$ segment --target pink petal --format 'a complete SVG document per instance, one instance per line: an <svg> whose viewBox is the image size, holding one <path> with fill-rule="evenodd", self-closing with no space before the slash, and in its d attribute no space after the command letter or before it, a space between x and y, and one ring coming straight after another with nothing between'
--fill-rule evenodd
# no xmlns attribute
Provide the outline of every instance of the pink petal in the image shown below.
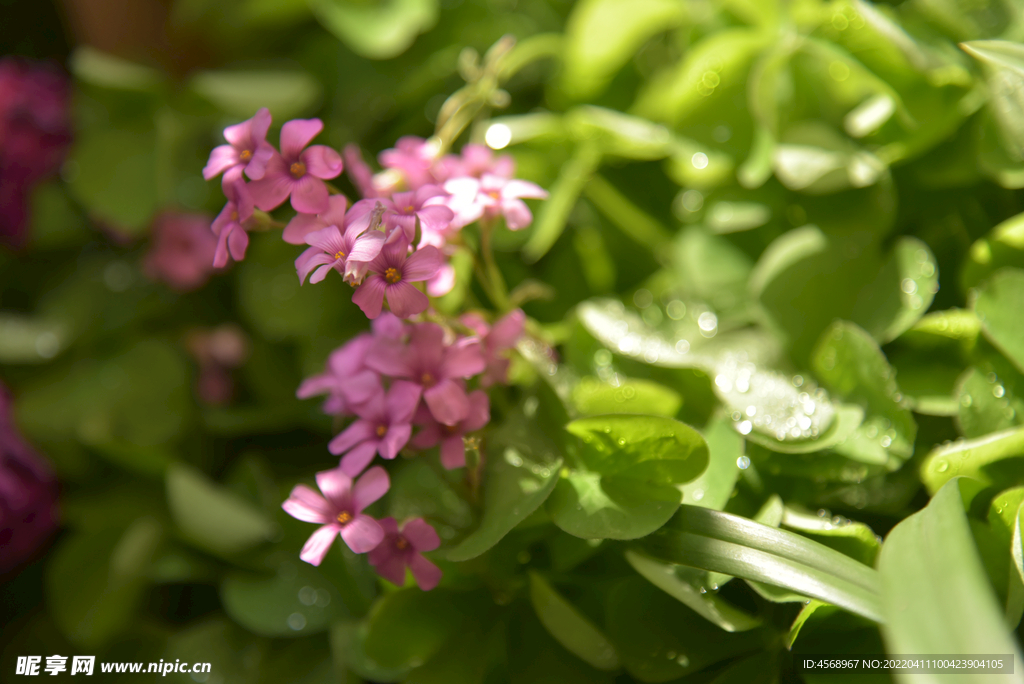
<svg viewBox="0 0 1024 684"><path fill-rule="evenodd" d="M417 552L428 552L437 549L440 545L440 539L434 528L420 517L407 522L400 532Z"/></svg>
<svg viewBox="0 0 1024 684"><path fill-rule="evenodd" d="M231 145L221 145L212 150L207 164L203 170L203 175L205 180L210 180L229 168L239 163L237 152Z"/></svg>
<svg viewBox="0 0 1024 684"><path fill-rule="evenodd" d="M422 281L433 277L442 265L442 259L440 252L434 247L429 245L416 250L406 261L401 272L403 281Z"/></svg>
<svg viewBox="0 0 1024 684"><path fill-rule="evenodd" d="M335 510L345 510L350 507L352 497L351 493L353 487L351 478L343 473L339 467L325 471L321 471L316 474L316 481L318 486L328 502L332 505Z"/></svg>
<svg viewBox="0 0 1024 684"><path fill-rule="evenodd" d="M419 402L422 391L421 386L415 383L403 380L395 380L389 390L386 399L386 411L391 423L405 423L409 422Z"/></svg>
<svg viewBox="0 0 1024 684"><path fill-rule="evenodd" d="M317 215L299 213L287 224L282 234L282 238L285 242L295 245L306 244L304 239L307 234L323 228L327 225Z"/></svg>
<svg viewBox="0 0 1024 684"><path fill-rule="evenodd" d="M324 265L317 269L310 278L310 283L315 284L323 281L334 267L334 263Z"/></svg>
<svg viewBox="0 0 1024 684"><path fill-rule="evenodd" d="M409 423L391 425L379 446L379 452L382 458L389 459L394 459L401 450L408 442L411 435L412 427Z"/></svg>
<svg viewBox="0 0 1024 684"><path fill-rule="evenodd" d="M339 252L347 252L347 246L341 232L336 225L329 225L321 229L308 233L304 238L305 243L315 247L328 254L333 255Z"/></svg>
<svg viewBox="0 0 1024 684"><path fill-rule="evenodd" d="M365 362L368 367L386 375L407 378L411 377L413 370L410 364L406 348L397 337L393 338L386 337L376 340L374 346L367 351ZM399 320L396 316L389 314L389 318Z"/></svg>
<svg viewBox="0 0 1024 684"><path fill-rule="evenodd" d="M384 235L379 231L372 231L359 236L355 241L352 249L347 258L347 261L360 262L369 262L378 256L384 243Z"/></svg>
<svg viewBox="0 0 1024 684"><path fill-rule="evenodd" d="M338 383L337 378L331 374L323 374L305 379L300 385L296 392L297 399L307 399L314 396L334 391Z"/></svg>
<svg viewBox="0 0 1024 684"><path fill-rule="evenodd" d="M381 314L385 290L387 284L383 277L376 275L370 275L356 291L353 295L352 300L363 312L370 319L374 319Z"/></svg>
<svg viewBox="0 0 1024 684"><path fill-rule="evenodd" d="M546 199L548 196L548 192L535 183L517 179L505 181L501 193L502 199L526 198L539 199Z"/></svg>
<svg viewBox="0 0 1024 684"><path fill-rule="evenodd" d="M249 184L253 201L257 207L264 211L271 211L281 205L291 193L294 181L284 167L279 155L275 155L268 164L266 173L262 179L256 180Z"/></svg>
<svg viewBox="0 0 1024 684"><path fill-rule="evenodd" d="M228 247L232 257L237 262L242 261L245 256L249 242L248 233L242 227L238 226L228 234Z"/></svg>
<svg viewBox="0 0 1024 684"><path fill-rule="evenodd" d="M479 180L471 177L458 177L445 182L443 187L445 191L452 195L461 195L473 197L479 192L481 185Z"/></svg>
<svg viewBox="0 0 1024 684"><path fill-rule="evenodd" d="M355 512L360 513L368 506L383 496L390 487L390 481L387 473L381 466L375 466L364 473L356 482L353 489L353 505Z"/></svg>
<svg viewBox="0 0 1024 684"><path fill-rule="evenodd" d="M409 564L409 567L420 589L424 591L430 591L438 585L442 576L442 571L435 565L419 554L414 554Z"/></svg>
<svg viewBox="0 0 1024 684"><path fill-rule="evenodd" d="M371 561L376 571L381 577L398 586L404 586L406 575L406 564L403 554L392 554L394 555L382 556L379 561L375 563Z"/></svg>
<svg viewBox="0 0 1024 684"><path fill-rule="evenodd" d="M356 553L365 553L376 547L384 539L384 531L378 522L370 516L357 514L352 521L345 525L341 530L341 536L352 551Z"/></svg>
<svg viewBox="0 0 1024 684"><path fill-rule="evenodd" d="M382 392L380 377L374 372L370 370L364 370L347 378L341 389L342 393L348 401L354 404L361 404L368 401L373 395Z"/></svg>
<svg viewBox="0 0 1024 684"><path fill-rule="evenodd" d="M526 314L520 309L516 309L495 323L487 339L487 345L493 351L514 347L522 333Z"/></svg>
<svg viewBox="0 0 1024 684"><path fill-rule="evenodd" d="M444 379L424 392L424 399L435 419L446 425L453 426L457 424L467 416L469 409L468 399L464 390L459 384L449 379Z"/></svg>
<svg viewBox="0 0 1024 684"><path fill-rule="evenodd" d="M378 440L372 439L360 443L343 456L340 462L340 467L345 473L351 477L356 477L368 466L377 452L380 445Z"/></svg>
<svg viewBox="0 0 1024 684"><path fill-rule="evenodd" d="M505 217L508 229L513 231L520 230L529 226L532 221L532 214L524 202L518 199L510 199L502 201L501 210Z"/></svg>
<svg viewBox="0 0 1024 684"><path fill-rule="evenodd" d="M432 297L440 297L449 293L453 288L455 283L456 275L454 267L449 264L443 264L434 276L427 281L427 292Z"/></svg>
<svg viewBox="0 0 1024 684"><path fill-rule="evenodd" d="M462 338L446 350L439 369L442 377L451 378L468 378L482 372L486 366L479 339L475 338Z"/></svg>
<svg viewBox="0 0 1024 684"><path fill-rule="evenodd" d="M329 208L329 193L323 181L311 175L306 174L294 182L291 193L291 205L297 211L305 213L319 213L326 212Z"/></svg>
<svg viewBox="0 0 1024 684"><path fill-rule="evenodd" d="M214 268L222 268L227 265L229 258L229 253L227 245L227 240L231 231L230 227L229 229L223 229L219 236L217 245L215 249L213 264Z"/></svg>
<svg viewBox="0 0 1024 684"><path fill-rule="evenodd" d="M470 432L481 429L490 421L489 399L487 393L481 390L476 390L468 395L470 405L470 409L460 428L465 432Z"/></svg>
<svg viewBox="0 0 1024 684"><path fill-rule="evenodd" d="M306 485L295 485L288 499L282 503L282 508L291 516L301 521L324 524L333 520L331 509L327 501L319 494Z"/></svg>
<svg viewBox="0 0 1024 684"><path fill-rule="evenodd" d="M400 340L406 332L405 325L402 320L391 314L387 313L382 315L371 324L374 335L381 337L389 338L393 340Z"/></svg>
<svg viewBox="0 0 1024 684"><path fill-rule="evenodd" d="M343 153L345 163L348 169L348 174L354 186L358 189L362 196L367 198L374 197L376 194L373 188L372 179L372 171L368 165L364 161L360 148L354 144L349 144L344 148Z"/></svg>
<svg viewBox="0 0 1024 684"><path fill-rule="evenodd" d="M389 212L385 214L385 224L389 237L396 234L395 231L399 231L406 241L410 242L414 239L416 218L415 214L399 214Z"/></svg>
<svg viewBox="0 0 1024 684"><path fill-rule="evenodd" d="M442 439L440 447L440 461L444 468L449 470L465 466L465 444L461 435L455 435Z"/></svg>
<svg viewBox="0 0 1024 684"><path fill-rule="evenodd" d="M361 442L375 438L375 426L368 421L364 420L357 420L342 432L336 436L329 442L328 447L329 452L335 455L339 455Z"/></svg>
<svg viewBox="0 0 1024 684"><path fill-rule="evenodd" d="M315 566L319 565L325 557L339 532L339 526L336 524L327 524L315 531L309 538L303 547L300 553L300 559Z"/></svg>
<svg viewBox="0 0 1024 684"><path fill-rule="evenodd" d="M444 435L440 425L431 419L431 422L420 430L412 440L412 444L415 448L422 449L429 448L439 443L442 439Z"/></svg>
<svg viewBox="0 0 1024 684"><path fill-rule="evenodd" d="M300 159L306 167L308 174L321 179L332 179L339 175L343 169L342 157L332 148L322 145L314 145L302 152Z"/></svg>
<svg viewBox="0 0 1024 684"><path fill-rule="evenodd" d="M334 257L324 253L321 249L315 247L311 247L306 250L296 259L295 264L296 269L301 285L309 274L309 273L319 266L326 264L330 265L335 261Z"/></svg>
<svg viewBox="0 0 1024 684"><path fill-rule="evenodd" d="M425 311L430 306L428 297L403 279L403 280L395 284L386 286L386 292L389 308L395 315L401 318L407 318Z"/></svg>
<svg viewBox="0 0 1024 684"><path fill-rule="evenodd" d="M245 174L252 180L260 180L265 174L267 165L272 157L276 154L276 150L268 143L260 142L254 152L252 157L245 169Z"/></svg>
<svg viewBox="0 0 1024 684"><path fill-rule="evenodd" d="M441 232L447 229L454 218L455 214L451 209L445 206L428 206L418 210L417 215L421 222L422 229L426 231Z"/></svg>
<svg viewBox="0 0 1024 684"><path fill-rule="evenodd" d="M323 124L321 120L315 119L298 119L287 122L282 126L280 139L281 155L290 160L297 160L302 151L323 129Z"/></svg>
<svg viewBox="0 0 1024 684"><path fill-rule="evenodd" d="M442 362L444 351L444 330L438 325L434 323L422 323L414 326L410 335L410 351L414 353L420 369L435 373ZM419 381L418 377L413 379Z"/></svg>

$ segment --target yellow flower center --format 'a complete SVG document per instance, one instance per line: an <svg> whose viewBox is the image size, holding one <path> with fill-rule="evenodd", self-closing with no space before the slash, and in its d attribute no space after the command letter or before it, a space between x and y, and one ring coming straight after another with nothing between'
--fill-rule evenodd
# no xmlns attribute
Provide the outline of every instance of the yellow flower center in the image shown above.
<svg viewBox="0 0 1024 684"><path fill-rule="evenodd" d="M408 543L404 537L399 536L395 542L396 547L401 550L405 549L408 545Z"/></svg>
<svg viewBox="0 0 1024 684"><path fill-rule="evenodd" d="M242 151L239 155L240 160L245 161L249 161L253 156L250 150L247 149Z"/></svg>
<svg viewBox="0 0 1024 684"><path fill-rule="evenodd" d="M345 259L346 255L343 251L339 251L334 254L334 258L337 260Z"/></svg>
<svg viewBox="0 0 1024 684"><path fill-rule="evenodd" d="M337 516L337 522L342 523L340 524L345 524L351 521L352 517L350 513L346 511L341 511Z"/></svg>
<svg viewBox="0 0 1024 684"><path fill-rule="evenodd" d="M401 275L396 268L387 268L384 274L384 277L387 282L391 284L395 284L401 281Z"/></svg>
<svg viewBox="0 0 1024 684"><path fill-rule="evenodd" d="M406 205L405 212L408 213L413 213L414 211L414 206L410 205L408 205L407 207Z"/></svg>
<svg viewBox="0 0 1024 684"><path fill-rule="evenodd" d="M304 164L300 162L296 162L291 165L289 170L291 174L294 178L298 179L304 176L307 172L306 168Z"/></svg>
<svg viewBox="0 0 1024 684"><path fill-rule="evenodd" d="M429 386L434 385L435 379L430 372L424 372L421 377L421 384L425 386Z"/></svg>
<svg viewBox="0 0 1024 684"><path fill-rule="evenodd" d="M488 191L486 194L495 200L499 200L500 198L500 193L499 191L491 190L493 191Z"/></svg>
<svg viewBox="0 0 1024 684"><path fill-rule="evenodd" d="M375 431L378 437L382 437L386 434L388 429L386 425L382 424L377 426Z"/></svg>
<svg viewBox="0 0 1024 684"><path fill-rule="evenodd" d="M238 211L233 211L231 214L231 220L236 223L239 219L239 215Z"/></svg>

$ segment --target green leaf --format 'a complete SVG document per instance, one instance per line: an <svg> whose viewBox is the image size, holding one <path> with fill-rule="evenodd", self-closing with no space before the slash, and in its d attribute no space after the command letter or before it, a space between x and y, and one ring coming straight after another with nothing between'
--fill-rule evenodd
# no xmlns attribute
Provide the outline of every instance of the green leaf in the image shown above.
<svg viewBox="0 0 1024 684"><path fill-rule="evenodd" d="M677 488L670 485L649 483L629 477L619 476L602 477L599 473L585 472L572 472L560 478L546 504L546 509L555 524L568 533L587 539L632 539L645 536L658 529L668 521L679 506L681 495Z"/></svg>
<svg viewBox="0 0 1024 684"><path fill-rule="evenodd" d="M741 307L747 300L747 282L753 265L751 259L726 238L715 235L695 227L691 227L681 232L675 242L672 254L673 273L677 277L682 296L708 303L713 309L721 311ZM712 215L722 215L731 203L717 203L708 213L709 223Z"/></svg>
<svg viewBox="0 0 1024 684"><path fill-rule="evenodd" d="M849 611L876 621L882 619L877 575L874 570L828 547L796 534L764 525L730 514L684 505L669 525L643 542L641 549L655 558L769 584L837 605Z"/></svg>
<svg viewBox="0 0 1024 684"><path fill-rule="evenodd" d="M781 522L782 526L816 539L822 543L868 566L874 567L881 542L872 529L863 523L851 521L841 517L831 518L805 513L786 506Z"/></svg>
<svg viewBox="0 0 1024 684"><path fill-rule="evenodd" d="M643 682L666 682L704 669L721 662L760 650L768 637L767 631L755 630L732 634L710 629L681 603L666 600L664 594L638 576L623 581L613 588L608 598L607 619L609 634L621 657L623 664L630 675Z"/></svg>
<svg viewBox="0 0 1024 684"><path fill-rule="evenodd" d="M65 538L51 554L46 570L47 605L54 620L68 640L81 648L94 649L110 643L129 628L133 615L143 599L148 580L147 573L162 535L160 524L150 517L140 517L125 530L107 528L92 532L80 532Z"/></svg>
<svg viewBox="0 0 1024 684"><path fill-rule="evenodd" d="M743 438L732 427L730 422L723 417L714 418L706 425L703 434L708 445L709 455L708 466L699 477L678 487L682 493L684 502L717 510L722 510L730 499L743 462L744 452Z"/></svg>
<svg viewBox="0 0 1024 684"><path fill-rule="evenodd" d="M1019 661L1021 653L1005 626L973 541L965 513L962 485L967 481L958 479L944 485L925 508L900 522L889 534L882 548L878 563L882 586L884 622L881 629L888 653L978 653L988 651L1010 654ZM1024 676L1018 673L1012 681L1024 681Z"/></svg>
<svg viewBox="0 0 1024 684"><path fill-rule="evenodd" d="M311 0L311 7L319 22L360 56L372 59L389 59L399 55L411 46L417 35L431 28L437 22L438 8L437 0L387 0L383 2L370 4L349 0Z"/></svg>
<svg viewBox="0 0 1024 684"><path fill-rule="evenodd" d="M738 632L750 630L760 625L761 620L738 609L718 595L713 589L709 590L706 574L690 568L657 561L631 550L627 550L624 557L638 573L657 587L682 603L702 617L728 632Z"/></svg>
<svg viewBox="0 0 1024 684"><path fill-rule="evenodd" d="M46 363L64 350L70 342L68 332L62 323L30 317L15 313L0 312L0 364L31 364Z"/></svg>
<svg viewBox="0 0 1024 684"><path fill-rule="evenodd" d="M474 623L473 628L453 634L426 663L416 668L403 680L403 684L481 684L484 680L488 659L492 653L491 643L496 635L500 635L500 630L492 630L489 634L485 625Z"/></svg>
<svg viewBox="0 0 1024 684"><path fill-rule="evenodd" d="M981 284L991 275L1001 268L1012 266L1020 266L1024 261L1024 213L1012 217L996 225L986 236L975 241L971 246L961 272L961 286L966 291Z"/></svg>
<svg viewBox="0 0 1024 684"><path fill-rule="evenodd" d="M197 662L210 663L211 674L221 672L226 684L253 684L266 665L265 658L269 655L267 645L221 616L207 618L173 633L167 641L166 653L162 655L169 663L178 660L191 663ZM170 673L167 680L183 683L194 682L191 674Z"/></svg>
<svg viewBox="0 0 1024 684"><path fill-rule="evenodd" d="M964 476L990 484L1024 481L1024 461L1019 460L1024 454L1024 426L1015 428L973 439L961 440L935 448L926 456L921 466L921 480L931 494L935 494L951 479L958 476Z"/></svg>
<svg viewBox="0 0 1024 684"><path fill-rule="evenodd" d="M585 99L600 94L615 74L637 51L648 38L680 24L683 18L683 7L669 0L640 0L627 5L613 0L586 0L575 5L566 23L566 41L563 58L562 90L573 99Z"/></svg>
<svg viewBox="0 0 1024 684"><path fill-rule="evenodd" d="M101 87L122 90L148 92L156 90L164 81L164 76L158 70L135 63L96 49L86 44L75 49L69 59L69 68L77 79Z"/></svg>
<svg viewBox="0 0 1024 684"><path fill-rule="evenodd" d="M367 622L338 621L332 625L330 635L331 649L337 668L346 673L350 671L365 680L387 684L402 681L411 668L407 666L394 668L382 666L368 656L365 651L365 643L368 630ZM348 678L341 678L342 683Z"/></svg>
<svg viewBox="0 0 1024 684"><path fill-rule="evenodd" d="M694 480L708 465L708 449L703 437L694 429L683 423L665 417L620 415L613 414L575 420L565 427L568 431L582 440L581 459L588 469L602 475L634 479L653 484L678 484Z"/></svg>
<svg viewBox="0 0 1024 684"><path fill-rule="evenodd" d="M365 654L379 666L388 669L401 669L420 665L427 661L458 628L464 617L454 602L452 594L442 589L424 592L415 587L392 592L380 598L372 610L364 643Z"/></svg>
<svg viewBox="0 0 1024 684"><path fill-rule="evenodd" d="M534 433L525 419L513 417L488 437L488 457L485 462L483 500L483 509L478 527L447 554L450 561L464 561L480 555L492 547L517 525L539 508L549 496L558 482L562 459L545 440Z"/></svg>
<svg viewBox="0 0 1024 684"><path fill-rule="evenodd" d="M682 404L682 398L677 392L660 384L648 380L619 378L618 384L612 385L592 376L588 376L581 379L572 391L572 400L578 412L583 416L613 413L650 414L672 417L677 414Z"/></svg>
<svg viewBox="0 0 1024 684"><path fill-rule="evenodd" d="M267 637L304 636L324 631L335 619L348 617L341 596L316 568L304 562L293 561L281 564L274 575L255 575L239 572L231 572L221 581L220 592L221 603L230 617L251 632Z"/></svg>
<svg viewBox="0 0 1024 684"><path fill-rule="evenodd" d="M523 602L512 610L505 630L507 637L506 649L508 666L508 678L512 684L611 684L614 678L612 674L594 669L569 652L553 639L540 623L533 610Z"/></svg>
<svg viewBox="0 0 1024 684"><path fill-rule="evenodd" d="M963 437L976 438L1017 426L1024 420L1024 399L1014 392L1017 383L1013 382L1014 378L1003 379L994 372L985 373L972 365L957 382L957 422Z"/></svg>
<svg viewBox="0 0 1024 684"><path fill-rule="evenodd" d="M185 538L202 548L218 555L230 555L243 551L269 539L274 535L275 526L263 513L235 495L207 479L205 475L191 467L183 464L175 464L167 470L166 481L168 504L175 522Z"/></svg>
<svg viewBox="0 0 1024 684"><path fill-rule="evenodd" d="M978 288L972 299L972 306L980 321L985 335L1017 368L1020 372L1024 373L1024 319L1020 316L1021 302L1024 302L1024 270L1013 268L1005 268L993 275L985 284Z"/></svg>
<svg viewBox="0 0 1024 684"><path fill-rule="evenodd" d="M617 670L620 666L618 655L610 642L594 625L557 592L536 572L531 571L529 575L530 585L530 599L538 618L550 634L565 648L598 670Z"/></svg>
<svg viewBox="0 0 1024 684"><path fill-rule="evenodd" d="M832 393L858 404L865 409L868 418L858 429L858 435L864 441L839 449L840 453L868 463L885 463L887 453L903 462L912 455L917 428L907 404L896 383L894 371L874 340L858 325L838 320L824 332L812 356L812 364L816 375Z"/></svg>
<svg viewBox="0 0 1024 684"><path fill-rule="evenodd" d="M655 160L663 158L671 152L672 135L666 127L641 118L627 115L615 110L589 105L581 105L570 110L564 118L567 129L573 138L579 143L590 143L596 145L603 154L638 160Z"/></svg>
<svg viewBox="0 0 1024 684"><path fill-rule="evenodd" d="M1018 161L1024 158L1024 93L1024 46L1014 42L998 40L962 42L959 47L981 63L986 73L990 99L990 108L1000 126L1007 151Z"/></svg>
<svg viewBox="0 0 1024 684"><path fill-rule="evenodd" d="M267 107L275 119L289 119L311 112L316 106L321 96L321 84L307 73L299 71L247 71L201 71L191 78L190 85L194 91L211 102L227 115L242 118L251 118L260 107Z"/></svg>
<svg viewBox="0 0 1024 684"><path fill-rule="evenodd" d="M671 239L671 234L660 222L639 208L614 186L599 175L594 173L583 189L584 196L618 228L625 234L640 244L652 249L658 249Z"/></svg>
<svg viewBox="0 0 1024 684"><path fill-rule="evenodd" d="M570 159L562 165L557 180L551 188L549 197L541 206L529 239L523 248L523 256L528 263L536 262L552 248L564 230L570 213L574 207L579 196L590 177L600 166L602 154L598 145L586 143L578 146Z"/></svg>

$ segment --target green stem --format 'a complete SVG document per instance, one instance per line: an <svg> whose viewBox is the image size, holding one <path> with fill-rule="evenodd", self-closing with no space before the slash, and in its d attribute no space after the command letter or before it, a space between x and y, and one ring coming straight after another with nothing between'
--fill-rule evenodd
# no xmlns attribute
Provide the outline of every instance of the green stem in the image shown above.
<svg viewBox="0 0 1024 684"><path fill-rule="evenodd" d="M493 228L493 221L483 219L479 222L481 237L481 252L486 269L486 274L490 284L490 290L495 295L494 303L501 313L510 309L507 288L502 275L496 264L493 253L491 239Z"/></svg>

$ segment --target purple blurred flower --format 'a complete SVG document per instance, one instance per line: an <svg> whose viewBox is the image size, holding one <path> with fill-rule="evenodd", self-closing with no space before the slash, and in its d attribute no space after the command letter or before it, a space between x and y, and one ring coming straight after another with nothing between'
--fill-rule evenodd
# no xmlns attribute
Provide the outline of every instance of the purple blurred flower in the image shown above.
<svg viewBox="0 0 1024 684"><path fill-rule="evenodd" d="M495 158L492 149L484 145L470 143L463 147L460 155L447 155L435 165L434 175L440 180L447 180L459 177L481 178L484 174L491 174L506 178L512 178L515 170L515 163L510 155L502 155Z"/></svg>
<svg viewBox="0 0 1024 684"><path fill-rule="evenodd" d="M381 382L377 373L367 368L364 362L367 351L374 343L374 336L369 334L361 334L333 352L329 356L325 373L308 378L302 382L295 394L300 400L322 394L329 395L323 407L324 412L330 415L345 415L351 413L356 406L367 401L375 395L382 392Z"/></svg>
<svg viewBox="0 0 1024 684"><path fill-rule="evenodd" d="M333 225L343 229L353 218L347 214L348 208L348 202L346 196L338 194L330 196L328 200L328 210L318 214L299 213L286 225L281 238L289 244L298 245L305 244L305 235Z"/></svg>
<svg viewBox="0 0 1024 684"><path fill-rule="evenodd" d="M454 425L445 425L437 422L426 412L418 412L417 422L426 424L412 440L412 445L417 448L424 449L440 444L440 457L442 465L448 470L465 466L465 444L463 438L465 434L481 429L490 421L489 400L487 394L481 390L476 390L468 395L469 410L465 418Z"/></svg>
<svg viewBox="0 0 1024 684"><path fill-rule="evenodd" d="M262 178L251 183L253 196L256 206L265 211L273 210L290 197L292 206L296 211L309 214L319 214L329 210L329 192L323 180L337 177L343 170L342 158L335 150L323 145L306 146L324 129L320 119L297 120L286 122L281 129L281 153L272 155L266 166L266 170Z"/></svg>
<svg viewBox="0 0 1024 684"><path fill-rule="evenodd" d="M383 459L394 459L410 438L412 429L411 420L421 395L421 388L416 384L405 381L395 381L386 394L380 392L361 405L353 409L360 418L329 442L329 451L336 455L344 453L340 463L341 471L350 476L354 476L363 471L378 452Z"/></svg>
<svg viewBox="0 0 1024 684"><path fill-rule="evenodd" d="M485 364L478 338L462 338L449 345L444 344L444 330L437 324L424 323L413 326L408 346L394 340L381 340L367 352L366 363L369 367L391 377L408 379L422 387L424 399L434 418L445 425L455 425L469 416L469 402L461 379L471 377L484 370Z"/></svg>
<svg viewBox="0 0 1024 684"><path fill-rule="evenodd" d="M380 196L374 186L372 170L363 158L362 152L358 145L353 143L346 146L343 151L343 156L348 175L352 183L364 198L375 198Z"/></svg>
<svg viewBox="0 0 1024 684"><path fill-rule="evenodd" d="M431 203L432 198L446 197L447 193L438 185L424 185L413 191L395 193L390 200L385 198L379 200L385 207L384 220L389 238L395 229L401 229L408 244L414 241L417 218L419 220L424 239L420 244L436 244L436 241L426 239L427 235L443 236L454 217L452 210L435 202Z"/></svg>
<svg viewBox="0 0 1024 684"><path fill-rule="evenodd" d="M357 304L368 318L375 319L380 315L385 295L391 312L400 318L406 318L424 312L430 304L427 297L410 283L427 280L436 274L441 265L441 255L434 246L426 246L409 255L407 241L400 239L393 243L385 245L378 256L369 265L370 274L353 295L353 302Z"/></svg>
<svg viewBox="0 0 1024 684"><path fill-rule="evenodd" d="M393 518L388 517L378 521L385 532L384 540L368 554L368 560L380 575L395 585L404 586L405 580L405 568L409 567L418 586L425 592L435 588L441 579L442 573L438 567L422 556L422 552L432 551L440 546L440 540L435 530L421 518L410 520L399 530L397 523Z"/></svg>
<svg viewBox="0 0 1024 684"><path fill-rule="evenodd" d="M383 167L397 171L401 174L405 187L410 190L415 190L424 185L437 182L432 173L432 168L436 159L437 148L426 140L415 136L404 136L397 141L395 147L381 152L379 156L379 162Z"/></svg>
<svg viewBox="0 0 1024 684"><path fill-rule="evenodd" d="M59 169L71 139L70 90L67 78L57 68L16 58L7 57L0 60L0 241L16 248L23 244L29 223L29 198L35 185Z"/></svg>
<svg viewBox="0 0 1024 684"><path fill-rule="evenodd" d="M282 506L288 514L302 521L315 523L323 525L311 535L300 553L301 559L315 566L320 564L334 541L339 534L354 553L365 553L376 547L384 539L384 531L378 521L361 512L369 505L376 501L388 491L390 484L386 471L378 466L369 470L353 484L353 480L338 468L317 473L316 481L322 495L305 485L297 485Z"/></svg>
<svg viewBox="0 0 1024 684"><path fill-rule="evenodd" d="M250 119L224 129L224 136L229 144L219 146L213 149L203 173L204 179L209 180L224 172L223 183L228 185L241 178L242 170L252 181L263 177L268 163L274 154L274 149L265 139L271 123L271 114L267 108L262 108Z"/></svg>
<svg viewBox="0 0 1024 684"><path fill-rule="evenodd" d="M521 309L515 309L498 321L491 327L481 318L475 314L467 314L462 317L462 322L479 334L482 340L486 369L480 383L482 387L488 387L493 384L505 384L510 363L506 352L514 348L523 331L525 315Z"/></svg>
<svg viewBox="0 0 1024 684"><path fill-rule="evenodd" d="M216 251L218 240L210 231L210 219L208 215L171 211L164 211L153 221L151 247L144 259L144 271L152 279L164 282L173 289L185 292L196 289L205 284L214 268L212 264Z"/></svg>
<svg viewBox="0 0 1024 684"><path fill-rule="evenodd" d="M243 364L249 353L249 342L243 330L238 325L227 323L210 330L196 329L189 332L185 340L186 347L199 366L199 376L196 386L196 393L201 402L212 405L223 405L231 401L235 387L232 371Z"/></svg>
<svg viewBox="0 0 1024 684"><path fill-rule="evenodd" d="M0 576L27 561L42 547L56 529L58 523L57 482L45 461L26 443L12 423L10 398L5 388L0 384L0 551Z"/></svg>

